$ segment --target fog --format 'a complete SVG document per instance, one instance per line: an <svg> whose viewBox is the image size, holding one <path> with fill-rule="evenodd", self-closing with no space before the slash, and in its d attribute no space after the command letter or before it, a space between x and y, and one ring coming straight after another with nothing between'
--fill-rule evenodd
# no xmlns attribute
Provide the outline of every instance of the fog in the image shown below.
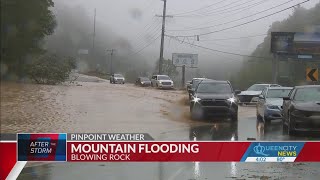
<svg viewBox="0 0 320 180"><path fill-rule="evenodd" d="M109 49L116 49L115 60L117 71L126 71L137 68L144 69L148 73L153 73L155 63L159 58L160 38L154 39L160 35L161 29L161 18L155 15L162 15L163 1L159 0L119 0L115 1L95 0L74 0L70 1L58 0L54 0L55 4L54 10L56 14L58 25L54 35L52 36L48 46L57 50L64 51L66 47L57 46L58 41L54 43L53 37L63 34L75 44L80 44L79 48L75 46L71 53L76 53L78 49L92 49L93 26L94 10L96 9L95 61L92 59L92 66L96 63L107 71L110 58L106 50ZM180 41L192 43L216 50L246 55L250 55L263 40L271 24L276 21L280 21L287 18L292 13L292 9L276 14L258 21L234 28L201 36L198 42L195 35L216 31L249 21L272 13L302 2L302 0L293 0L283 5L260 14L249 16L288 1L286 0L254 0L250 1L244 0L167 0L167 15L173 15L173 17L168 17L166 23L166 34L174 36L191 36L187 38L179 38ZM172 53L194 53L199 55L199 69L187 69L187 80L197 75L208 76L215 76L209 78L222 79L226 79L238 71L245 57L216 52L193 47L189 45L179 42L172 38L166 37L164 48L164 59L171 59ZM302 7L310 8L320 1L312 0L301 5ZM214 27L185 31L191 28L199 28L208 26L216 26ZM235 20L240 18L244 19L221 25L221 24ZM255 35L261 35L256 37L244 38L238 38ZM52 47L56 44L55 48ZM235 38L227 40L229 38Z"/></svg>

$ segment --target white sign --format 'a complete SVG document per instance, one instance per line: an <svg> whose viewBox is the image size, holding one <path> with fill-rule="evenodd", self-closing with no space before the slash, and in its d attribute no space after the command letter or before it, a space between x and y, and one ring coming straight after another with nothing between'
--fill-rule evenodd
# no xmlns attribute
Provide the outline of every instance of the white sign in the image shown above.
<svg viewBox="0 0 320 180"><path fill-rule="evenodd" d="M89 53L87 49L79 49L78 52L78 54L88 54Z"/></svg>
<svg viewBox="0 0 320 180"><path fill-rule="evenodd" d="M173 64L176 66L182 66L184 65L188 67L197 67L198 63L198 54L194 54L178 53L173 53L172 56Z"/></svg>

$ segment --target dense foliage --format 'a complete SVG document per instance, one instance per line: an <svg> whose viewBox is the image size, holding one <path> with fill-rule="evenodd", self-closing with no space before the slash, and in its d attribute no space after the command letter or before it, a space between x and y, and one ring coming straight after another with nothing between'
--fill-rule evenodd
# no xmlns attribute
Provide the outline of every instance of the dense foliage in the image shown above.
<svg viewBox="0 0 320 180"><path fill-rule="evenodd" d="M25 76L24 67L29 62L28 55L42 52L42 40L47 36L53 33L56 23L54 16L50 9L54 4L52 0L30 0L26 1L20 0L1 0L1 66L6 66L1 68L1 76L5 77L10 74L14 74L21 78Z"/></svg>
<svg viewBox="0 0 320 180"><path fill-rule="evenodd" d="M26 65L27 73L30 78L37 83L42 84L49 84L53 85L64 82L64 81L68 79L71 72L71 70L75 68L75 60L71 58L65 58L67 59L51 54L46 54L38 57L31 63L27 66Z"/></svg>

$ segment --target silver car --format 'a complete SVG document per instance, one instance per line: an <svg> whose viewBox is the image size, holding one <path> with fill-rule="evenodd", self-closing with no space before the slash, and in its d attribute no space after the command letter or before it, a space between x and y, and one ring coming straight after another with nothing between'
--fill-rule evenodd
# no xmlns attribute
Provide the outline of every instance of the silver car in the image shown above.
<svg viewBox="0 0 320 180"><path fill-rule="evenodd" d="M258 97L265 88L272 87L281 87L280 85L276 84L255 84L251 86L245 91L242 91L241 93L237 95L239 99L240 103L238 104L253 104L257 103L258 99Z"/></svg>
<svg viewBox="0 0 320 180"><path fill-rule="evenodd" d="M282 115L281 114L283 102L283 97L287 97L293 88L291 87L267 87L269 88L265 88L259 96L257 104L257 119L260 121L269 122L272 120L278 119L282 119Z"/></svg>

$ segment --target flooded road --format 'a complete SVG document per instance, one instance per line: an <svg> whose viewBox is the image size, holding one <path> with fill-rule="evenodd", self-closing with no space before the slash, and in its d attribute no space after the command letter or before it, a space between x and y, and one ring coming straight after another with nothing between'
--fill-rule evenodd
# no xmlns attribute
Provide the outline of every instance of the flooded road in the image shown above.
<svg viewBox="0 0 320 180"><path fill-rule="evenodd" d="M319 135L307 134L302 134L292 137L282 134L282 126L280 121L275 121L268 125L256 121L255 108L249 106L239 107L239 118L238 123L232 123L227 120L215 119L210 119L206 121L191 121L189 114L189 108L185 101L186 95L185 91L162 90L137 87L131 84L115 85L103 80L98 80L83 76L77 84L53 86L24 84L1 83L1 133L34 132L76 132L80 133L87 132L116 133L148 133L156 140L171 140L190 141L213 140L235 141L258 140L320 140ZM48 163L44 164L28 163L18 179L46 179L50 180L61 179L134 179L159 180L232 179L317 179L320 172L320 163L209 163L196 162L192 163Z"/></svg>

